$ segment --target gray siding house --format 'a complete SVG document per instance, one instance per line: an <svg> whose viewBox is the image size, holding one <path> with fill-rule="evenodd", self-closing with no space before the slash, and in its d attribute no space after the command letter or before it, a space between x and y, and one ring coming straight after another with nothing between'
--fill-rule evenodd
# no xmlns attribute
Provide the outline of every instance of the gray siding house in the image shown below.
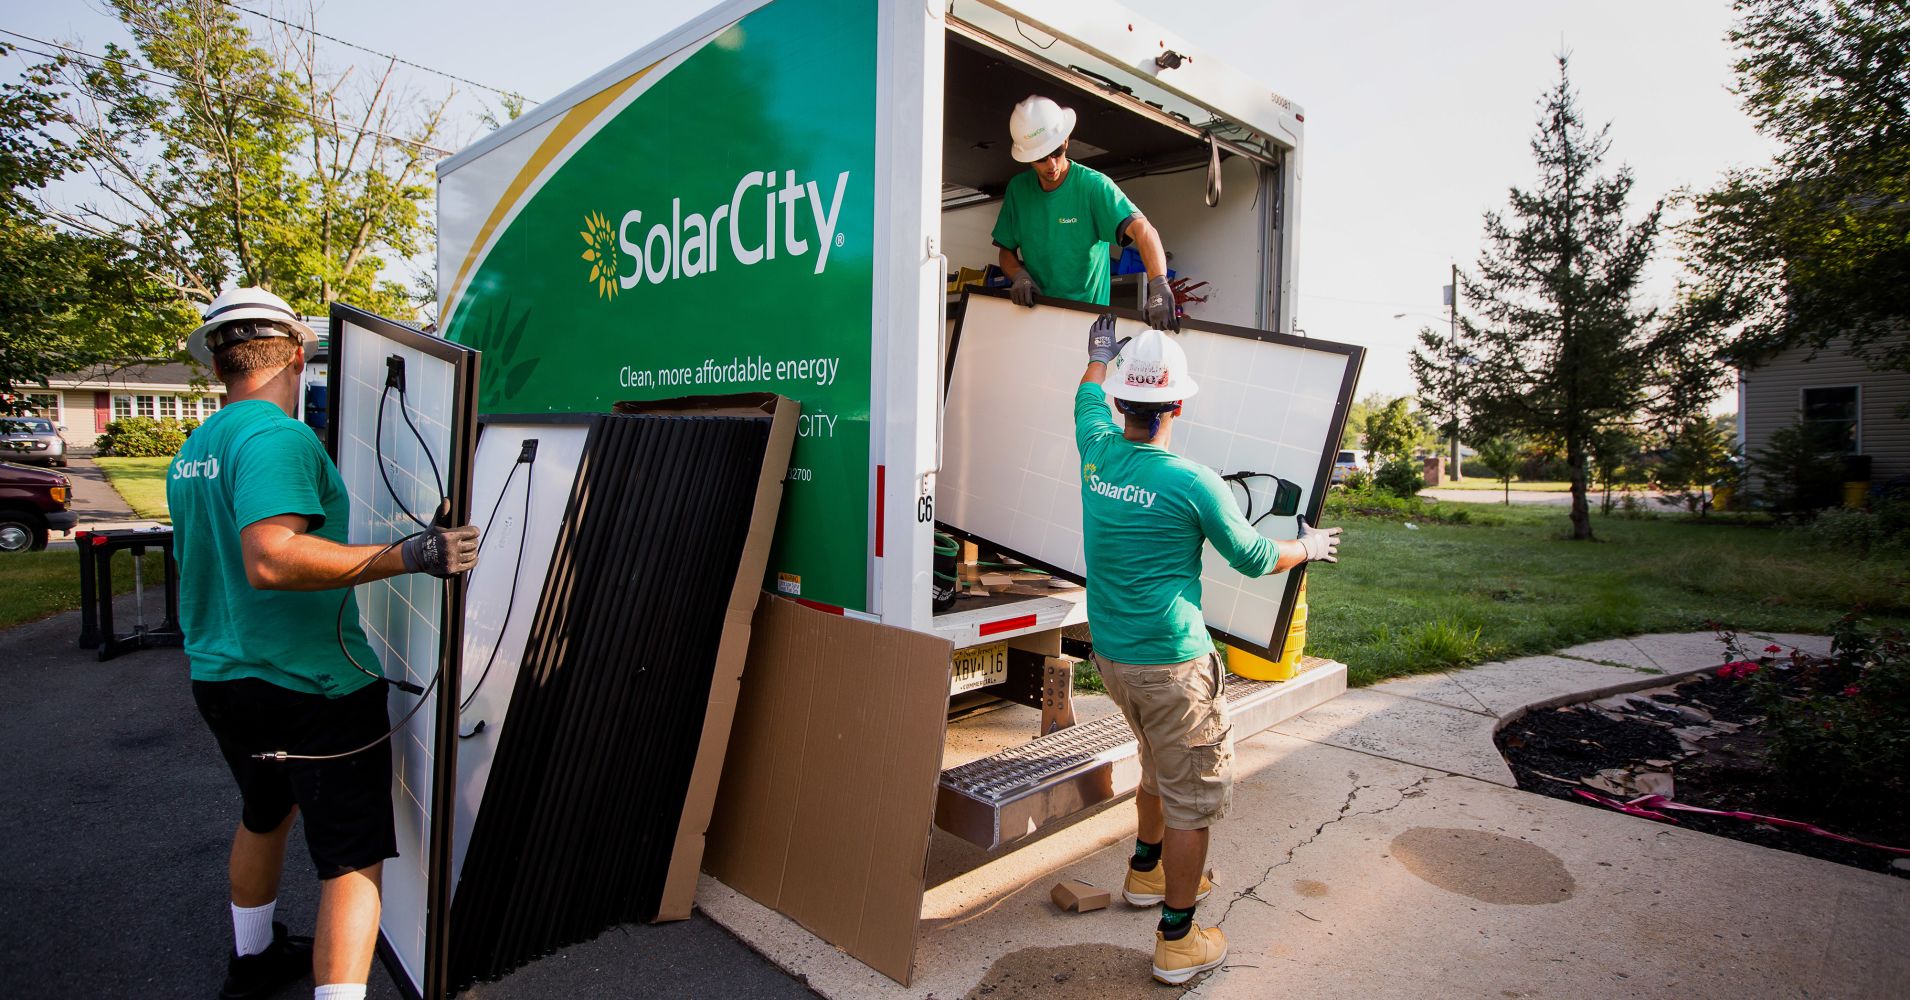
<svg viewBox="0 0 1910 1000"><path fill-rule="evenodd" d="M1880 484L1910 476L1910 420L1898 415L1900 408L1910 404L1910 372L1875 370L1851 355L1843 342L1833 341L1828 347L1814 352L1806 347L1785 351L1739 373L1738 420L1740 444L1746 457L1756 455L1776 431L1803 419L1827 437L1842 443L1848 454L1870 456L1872 482Z"/></svg>

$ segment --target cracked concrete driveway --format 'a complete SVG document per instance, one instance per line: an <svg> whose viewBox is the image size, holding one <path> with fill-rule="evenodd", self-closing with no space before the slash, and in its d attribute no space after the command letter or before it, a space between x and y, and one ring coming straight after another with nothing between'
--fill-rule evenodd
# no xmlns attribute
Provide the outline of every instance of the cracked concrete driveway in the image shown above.
<svg viewBox="0 0 1910 1000"><path fill-rule="evenodd" d="M1699 665L1717 649L1689 636L1648 636L1362 689L1239 744L1233 810L1215 829L1210 857L1217 887L1197 916L1228 933L1229 962L1188 991L1201 997L1521 997L1580 998L1910 997L1910 882L1523 792L1473 767L1467 741L1489 743L1493 724L1518 706ZM1147 975L1157 911L1122 904L1087 914L1060 913L1047 898L1050 885L1065 878L1118 886L1133 836L1133 808L1124 800L1020 850L954 868L932 862L914 981L905 988L859 964L789 921L706 877L698 893L702 910L827 997L1121 998L1171 995ZM932 858L951 851L938 832ZM1356 712L1341 705L1356 694L1365 702Z"/></svg>

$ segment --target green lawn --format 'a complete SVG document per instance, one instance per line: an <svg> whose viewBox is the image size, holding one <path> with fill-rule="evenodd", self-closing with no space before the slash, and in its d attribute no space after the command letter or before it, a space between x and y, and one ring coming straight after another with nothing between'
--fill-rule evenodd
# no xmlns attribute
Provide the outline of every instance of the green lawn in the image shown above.
<svg viewBox="0 0 1910 1000"><path fill-rule="evenodd" d="M73 548L61 547L40 552L0 554L0 629L79 607L78 552ZM115 555L113 574L116 592L123 593L132 590L131 554L122 552ZM157 552L149 552L145 560L145 579L150 586L163 583L163 563ZM156 608L163 616L163 596L150 592L147 597L149 614Z"/></svg>
<svg viewBox="0 0 1910 1000"><path fill-rule="evenodd" d="M135 458L101 457L95 459L113 486L141 518L170 522L166 496L166 472L171 458Z"/></svg>
<svg viewBox="0 0 1910 1000"><path fill-rule="evenodd" d="M1862 607L1876 619L1910 625L1910 559L1874 557L1865 561L1821 546L1800 532L1764 524L1700 522L1672 517L1633 519L1593 515L1596 542L1567 542L1568 519L1560 508L1496 508L1490 525L1420 524L1412 531L1400 521L1358 518L1331 521L1345 528L1341 562L1309 572L1309 653L1345 662L1356 686L1401 675L1554 650L1585 641L1649 632L1704 630L1711 619L1742 629L1824 632L1840 614Z"/></svg>
<svg viewBox="0 0 1910 1000"><path fill-rule="evenodd" d="M1441 482L1437 489L1496 491L1503 490L1504 486L1499 480L1481 477L1470 476L1456 481L1449 479ZM1515 480L1510 484L1513 491L1552 492L1564 493L1570 491L1571 483L1562 481L1525 481Z"/></svg>

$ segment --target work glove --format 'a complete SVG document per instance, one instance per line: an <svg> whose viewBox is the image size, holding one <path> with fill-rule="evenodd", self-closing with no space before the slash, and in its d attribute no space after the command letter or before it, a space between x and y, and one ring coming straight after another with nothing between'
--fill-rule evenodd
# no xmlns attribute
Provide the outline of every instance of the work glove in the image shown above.
<svg viewBox="0 0 1910 1000"><path fill-rule="evenodd" d="M1013 277L1010 292L1011 299L1014 303L1022 306L1031 307L1035 305L1035 296L1041 293L1029 272L1024 268Z"/></svg>
<svg viewBox="0 0 1910 1000"><path fill-rule="evenodd" d="M1116 320L1112 314L1103 314L1091 325L1088 337L1088 349L1089 363L1110 363L1132 338L1115 339Z"/></svg>
<svg viewBox="0 0 1910 1000"><path fill-rule="evenodd" d="M1175 305L1175 296L1167 278L1163 275L1148 279L1147 294L1143 306L1144 315L1149 328L1178 331L1180 327Z"/></svg>
<svg viewBox="0 0 1910 1000"><path fill-rule="evenodd" d="M1320 529L1308 524L1302 515L1298 519L1299 533L1298 540L1305 550L1307 561L1337 562L1337 552L1342 528Z"/></svg>
<svg viewBox="0 0 1910 1000"><path fill-rule="evenodd" d="M476 564L479 547L479 529L471 524L455 528L431 527L404 541L401 550L407 573L425 572L440 578L446 578L469 571Z"/></svg>

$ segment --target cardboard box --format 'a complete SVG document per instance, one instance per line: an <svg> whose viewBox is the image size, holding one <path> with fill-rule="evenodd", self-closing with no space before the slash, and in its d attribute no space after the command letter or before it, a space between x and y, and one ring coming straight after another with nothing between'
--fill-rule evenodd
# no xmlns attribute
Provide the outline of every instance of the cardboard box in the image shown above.
<svg viewBox="0 0 1910 1000"><path fill-rule="evenodd" d="M904 985L909 982L919 925L936 791L943 756L952 647L940 637L819 611L772 594L758 608L747 666L704 862L709 874L745 895L789 917L827 942Z"/></svg>
<svg viewBox="0 0 1910 1000"><path fill-rule="evenodd" d="M1057 907L1068 912L1084 913L1105 908L1111 903L1110 890L1102 889L1080 880L1068 880L1056 884L1051 891L1051 898Z"/></svg>
<svg viewBox="0 0 1910 1000"><path fill-rule="evenodd" d="M752 626L763 586L800 410L799 402L764 392L617 404L616 412L664 415L698 415L767 418L773 423L756 489L754 510L728 605L697 756L685 800L656 922L686 919L691 915L695 890L739 699L739 690L751 644Z"/></svg>

